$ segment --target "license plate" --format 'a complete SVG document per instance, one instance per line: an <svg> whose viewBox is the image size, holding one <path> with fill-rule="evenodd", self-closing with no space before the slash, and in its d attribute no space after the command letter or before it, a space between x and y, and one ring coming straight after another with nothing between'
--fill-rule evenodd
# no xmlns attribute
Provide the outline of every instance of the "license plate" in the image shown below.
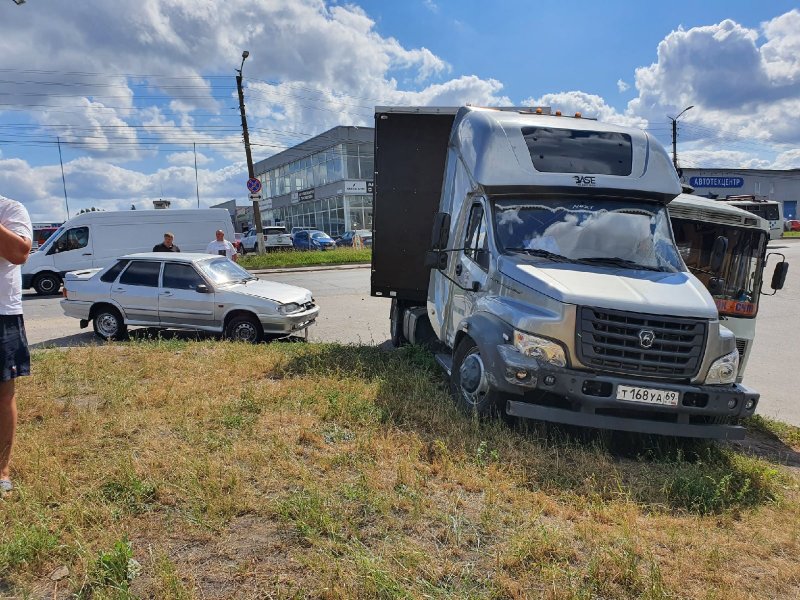
<svg viewBox="0 0 800 600"><path fill-rule="evenodd" d="M617 388L616 398L620 400L670 406L676 406L680 398L680 393L676 391L663 390L631 386L619 385Z"/></svg>

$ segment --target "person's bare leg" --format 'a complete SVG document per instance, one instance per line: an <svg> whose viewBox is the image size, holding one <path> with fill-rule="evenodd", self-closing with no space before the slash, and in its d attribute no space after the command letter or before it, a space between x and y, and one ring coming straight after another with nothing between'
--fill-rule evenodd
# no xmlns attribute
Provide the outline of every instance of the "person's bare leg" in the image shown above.
<svg viewBox="0 0 800 600"><path fill-rule="evenodd" d="M10 460L15 434L17 418L17 411L15 399L15 379L8 381L0 382L0 480L10 480Z"/></svg>

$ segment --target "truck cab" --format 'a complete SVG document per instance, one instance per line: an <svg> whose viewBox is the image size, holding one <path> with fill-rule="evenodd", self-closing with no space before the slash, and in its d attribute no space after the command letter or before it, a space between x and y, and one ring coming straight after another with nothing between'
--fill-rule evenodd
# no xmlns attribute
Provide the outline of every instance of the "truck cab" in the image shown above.
<svg viewBox="0 0 800 600"><path fill-rule="evenodd" d="M591 427L691 437L740 438L745 434L738 420L755 412L759 394L736 382L739 358L734 334L721 324L716 303L702 283L686 268L672 234L667 206L682 190L665 149L644 131L573 117L546 114L545 109L428 108L376 108L376 159L372 295L392 297L390 316L393 342L431 343L440 349L437 358L449 374L454 398L463 409L484 414L499 410L513 416ZM716 261L723 250L715 248Z"/></svg>

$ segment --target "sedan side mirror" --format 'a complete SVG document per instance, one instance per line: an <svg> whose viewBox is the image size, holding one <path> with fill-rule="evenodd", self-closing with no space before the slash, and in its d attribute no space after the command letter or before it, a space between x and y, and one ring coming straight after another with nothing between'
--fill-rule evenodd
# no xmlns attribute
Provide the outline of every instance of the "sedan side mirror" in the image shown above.
<svg viewBox="0 0 800 600"><path fill-rule="evenodd" d="M209 293L210 291L209 287L205 284L198 284L195 289L198 293Z"/></svg>

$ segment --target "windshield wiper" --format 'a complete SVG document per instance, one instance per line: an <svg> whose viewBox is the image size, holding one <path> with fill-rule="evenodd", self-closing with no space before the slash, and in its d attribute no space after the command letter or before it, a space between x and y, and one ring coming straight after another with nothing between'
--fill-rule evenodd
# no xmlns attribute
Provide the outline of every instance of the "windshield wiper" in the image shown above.
<svg viewBox="0 0 800 600"><path fill-rule="evenodd" d="M565 256L542 249L518 248L507 248L508 251L524 253L534 256L545 258L559 262L573 262L573 260Z"/></svg>
<svg viewBox="0 0 800 600"><path fill-rule="evenodd" d="M604 264L632 269L637 269L661 272L664 270L660 268L646 265L643 265L627 259L616 257L586 257L575 260L578 262L584 264Z"/></svg>

